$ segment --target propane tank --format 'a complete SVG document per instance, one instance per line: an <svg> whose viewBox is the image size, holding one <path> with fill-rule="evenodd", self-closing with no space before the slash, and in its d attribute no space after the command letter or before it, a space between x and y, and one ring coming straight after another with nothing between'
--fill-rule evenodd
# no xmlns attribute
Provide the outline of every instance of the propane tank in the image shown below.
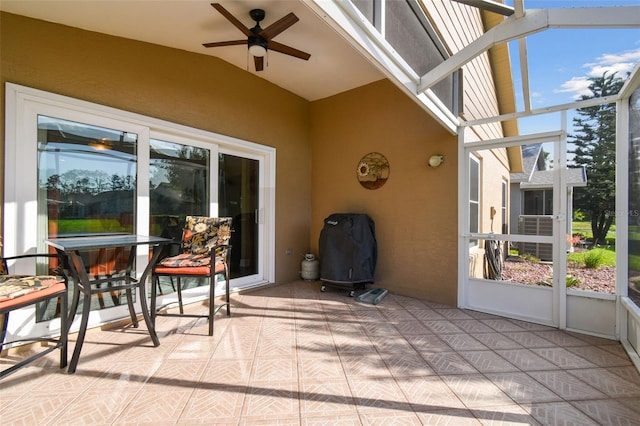
<svg viewBox="0 0 640 426"><path fill-rule="evenodd" d="M301 263L301 276L303 280L310 281L314 281L319 279L319 262L312 253L306 253Z"/></svg>

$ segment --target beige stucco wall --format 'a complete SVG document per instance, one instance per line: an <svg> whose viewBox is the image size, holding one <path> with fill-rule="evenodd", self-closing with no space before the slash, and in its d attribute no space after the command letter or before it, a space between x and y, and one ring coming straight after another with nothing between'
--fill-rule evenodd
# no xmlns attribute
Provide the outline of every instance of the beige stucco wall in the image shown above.
<svg viewBox="0 0 640 426"><path fill-rule="evenodd" d="M375 285L386 288L395 293L408 295L455 306L457 298L457 173L456 138L448 133L427 114L389 82L385 80L312 103L311 138L313 147L312 168L312 224L311 231L312 249L317 253L319 236L325 217L332 213L366 213L375 221L378 246L378 263L375 275ZM369 152L379 152L386 156L390 164L390 177L384 186L376 190L364 189L356 178L356 168L361 158ZM445 155L445 163L436 170L425 165L428 157L437 153Z"/></svg>
<svg viewBox="0 0 640 426"><path fill-rule="evenodd" d="M216 58L105 35L10 14L2 13L0 17L0 72L2 117L0 121L0 176L4 176L4 134L5 82L10 82L105 105L197 128L232 136L277 148L276 199L276 282L286 282L299 277L301 255L308 250L311 200L310 184L311 148L309 133L309 102L262 79ZM288 248L292 249L293 255L284 255Z"/></svg>
<svg viewBox="0 0 640 426"><path fill-rule="evenodd" d="M301 255L310 250L317 253L319 234L325 217L334 212L368 213L375 220L379 250L375 284L395 292L451 305L457 301L457 158L456 139L389 81L385 80L311 103L260 78L216 58L81 30L3 13L0 17L0 79L2 86L0 142L4 146L4 83L8 81L266 145L277 148L276 193L276 283L299 279ZM361 157L370 152L380 152L390 160L391 174L387 184L376 191L362 188L356 178L356 167ZM427 168L426 159L436 153L445 155L445 163L437 169ZM293 255L286 256L287 249L292 249Z"/></svg>

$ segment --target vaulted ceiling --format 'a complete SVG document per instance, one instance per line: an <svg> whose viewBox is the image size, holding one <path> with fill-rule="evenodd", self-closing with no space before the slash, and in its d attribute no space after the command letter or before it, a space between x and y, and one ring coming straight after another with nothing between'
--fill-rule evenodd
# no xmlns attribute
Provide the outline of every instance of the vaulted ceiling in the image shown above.
<svg viewBox="0 0 640 426"><path fill-rule="evenodd" d="M244 45L210 48L203 47L202 43L243 39L243 33L211 6L211 1L177 0L153 1L123 1L101 0L94 1L66 0L1 0L0 10L7 12L88 30L218 57L311 101L333 95L383 78L383 74L360 53L351 46L304 2L296 0L281 1L265 0L221 0L218 2L248 28L256 25L249 15L250 9L261 8L267 13L261 24L263 29L292 11L300 20L273 39L273 40L312 54L308 61L271 51L265 59L265 69L257 73Z"/></svg>

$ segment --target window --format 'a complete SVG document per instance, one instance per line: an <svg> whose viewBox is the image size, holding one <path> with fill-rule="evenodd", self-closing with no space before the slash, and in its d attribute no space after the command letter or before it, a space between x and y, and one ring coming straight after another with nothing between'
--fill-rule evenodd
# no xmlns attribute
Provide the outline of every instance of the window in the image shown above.
<svg viewBox="0 0 640 426"><path fill-rule="evenodd" d="M137 146L137 134L38 114L38 155L37 168L39 216L47 219L37 222L45 228L37 232L44 237L62 237L84 234L134 233L134 208L136 196Z"/></svg>
<svg viewBox="0 0 640 426"><path fill-rule="evenodd" d="M528 215L553 215L553 189L545 189L543 190L530 190L524 191L524 205L523 214Z"/></svg>
<svg viewBox="0 0 640 426"><path fill-rule="evenodd" d="M136 233L134 221L136 198L137 148L138 135L134 133L46 116L37 115L37 143L38 221L37 234L40 240L50 237L64 237L97 234ZM90 268L89 273L95 276L107 274L101 265L112 262L117 271L121 271L127 263L128 253L121 250L99 250L81 254ZM113 291L110 297L98 298L93 309L105 309L126 303L125 292ZM55 311L51 309L41 309L42 315L36 320L49 320Z"/></svg>
<svg viewBox="0 0 640 426"><path fill-rule="evenodd" d="M480 164L478 159L472 155L469 158L469 233L478 233L480 224ZM478 244L478 239L470 239L470 247L476 247Z"/></svg>
<svg viewBox="0 0 640 426"><path fill-rule="evenodd" d="M150 166L149 170L150 184L150 227L152 235L180 237L177 235L171 235L172 230L167 229L169 224L179 223L177 233L181 233L181 226L186 215L208 215L210 200L209 192L210 154L208 149L159 140L151 138L150 145Z"/></svg>
<svg viewBox="0 0 640 426"><path fill-rule="evenodd" d="M34 89L7 83L5 92L7 117L6 126L4 193L4 253L8 256L34 251L47 252L46 237L119 233L161 235L168 218L178 216L179 234L186 214L215 215L237 212L228 206L243 201L239 214L249 210L254 217L233 249L242 255L238 263L242 267L231 280L233 288L238 289L275 281L274 264L275 190L275 149L257 144ZM101 310L100 315L90 315L90 327L129 315L126 304L117 293L109 297L92 299L92 310ZM100 265L96 258L116 263L129 253L83 253L87 265ZM55 310L38 316L42 321L26 332L36 335L45 332ZM226 199L223 206L217 201L221 193L232 193L235 184L242 184L241 198ZM148 252L139 249L136 253L137 274L141 273L149 258ZM237 158L219 176L220 156L223 152L228 157ZM29 309L12 315L12 325L35 313ZM13 269L16 273L32 273L31 265L16 262ZM194 288L192 294L197 298L201 289ZM97 266L88 273L101 274Z"/></svg>
<svg viewBox="0 0 640 426"><path fill-rule="evenodd" d="M421 7L416 0L399 1L395 0L352 0L353 4L380 33L384 38L417 75L423 75L445 61L449 56L443 44L426 17ZM455 72L433 86L432 90L438 98L454 115L458 115L458 109L462 107L459 101L460 87L462 80L460 73Z"/></svg>

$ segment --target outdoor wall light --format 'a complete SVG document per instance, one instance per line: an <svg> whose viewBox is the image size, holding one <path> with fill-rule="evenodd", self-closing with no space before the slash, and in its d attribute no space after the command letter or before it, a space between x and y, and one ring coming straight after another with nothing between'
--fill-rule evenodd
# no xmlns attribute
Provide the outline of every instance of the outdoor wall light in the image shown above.
<svg viewBox="0 0 640 426"><path fill-rule="evenodd" d="M428 165L433 168L439 167L444 161L444 156L442 155L433 155L429 158L428 163Z"/></svg>

